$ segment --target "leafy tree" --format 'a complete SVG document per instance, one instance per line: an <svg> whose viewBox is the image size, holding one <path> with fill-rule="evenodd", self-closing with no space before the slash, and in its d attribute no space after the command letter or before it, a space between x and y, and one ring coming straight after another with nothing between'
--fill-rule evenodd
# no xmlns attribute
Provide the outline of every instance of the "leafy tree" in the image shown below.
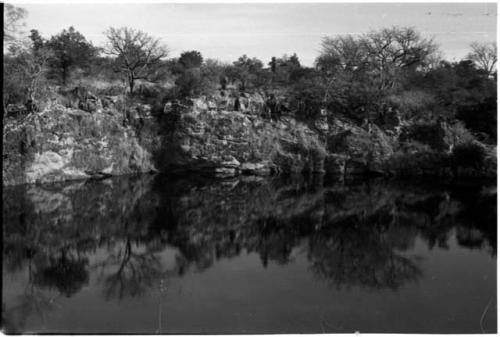
<svg viewBox="0 0 500 337"><path fill-rule="evenodd" d="M190 51L186 52L183 52L178 60L178 63L185 69L198 68L202 66L203 60L202 54L198 51Z"/></svg>
<svg viewBox="0 0 500 337"><path fill-rule="evenodd" d="M497 96L496 81L484 75L484 71L480 69L470 60L465 60L453 63L444 61L436 68L428 72L415 74L411 79L413 92L420 90L434 95L434 107L428 107L434 111L434 118L440 116L449 120L456 119L463 121L468 129L484 140L488 137L490 141L496 140L497 102Z"/></svg>
<svg viewBox="0 0 500 337"><path fill-rule="evenodd" d="M237 61L233 62L233 67L228 68L228 73L229 77L239 81L241 90L245 90L251 87L258 87L264 84L267 80L266 76L263 70L263 62L256 58L250 58L246 55L242 55Z"/></svg>
<svg viewBox="0 0 500 337"><path fill-rule="evenodd" d="M202 80L200 68L190 68L192 69L187 69L179 76L175 82L179 89L179 93L181 97L186 97L195 95L199 93L202 89Z"/></svg>
<svg viewBox="0 0 500 337"><path fill-rule="evenodd" d="M270 69L273 74L277 73L276 72L276 70L277 62L276 57L273 56L271 59L271 60L268 65L270 66Z"/></svg>
<svg viewBox="0 0 500 337"><path fill-rule="evenodd" d="M35 51L37 51L41 49L45 46L46 41L43 39L38 30L34 29L30 30L30 36L29 36L32 43L33 49Z"/></svg>
<svg viewBox="0 0 500 337"><path fill-rule="evenodd" d="M273 75L273 82L285 86L290 85L291 75L296 71L301 68L299 60L296 54L291 55L293 56L287 56L286 53L283 57L279 58L273 57L269 63L271 71Z"/></svg>
<svg viewBox="0 0 500 337"><path fill-rule="evenodd" d="M201 75L203 79L204 85L207 91L212 91L216 90L219 85L224 89L227 84L227 79L225 75L225 72L227 68L227 64L225 64L213 59L208 59L201 65Z"/></svg>
<svg viewBox="0 0 500 337"><path fill-rule="evenodd" d="M168 55L168 50L159 40L141 31L126 27L116 28L111 27L105 33L108 40L107 45L105 49L108 54L116 57L116 65L119 70L127 81L131 96L133 93L136 80L145 80L151 82L157 81L158 68L162 59Z"/></svg>
<svg viewBox="0 0 500 337"><path fill-rule="evenodd" d="M49 49L53 51L54 57L51 66L53 76L60 79L63 85L66 85L71 72L77 68L88 68L91 61L97 54L97 50L91 43L87 41L83 35L74 29L74 27L69 27L68 31L65 29L57 35L52 37L46 44ZM38 36L32 32L32 38L38 39Z"/></svg>

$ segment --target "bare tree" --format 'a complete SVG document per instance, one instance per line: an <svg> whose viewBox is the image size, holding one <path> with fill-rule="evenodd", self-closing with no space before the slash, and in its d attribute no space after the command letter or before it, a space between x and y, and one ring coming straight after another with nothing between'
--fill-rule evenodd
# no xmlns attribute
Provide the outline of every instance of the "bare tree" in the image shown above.
<svg viewBox="0 0 500 337"><path fill-rule="evenodd" d="M411 68L415 69L420 67L425 68L439 49L432 39L423 38L413 27L393 27L371 32L365 36L365 41L370 65L375 69L379 75L381 88L389 88L394 86L397 75L402 70Z"/></svg>
<svg viewBox="0 0 500 337"><path fill-rule="evenodd" d="M320 58L318 58L317 63L318 67L323 71L328 71L330 67L338 67L344 71L353 71L360 70L367 63L367 58L366 41L362 38L349 35L344 36L328 37L323 37L321 44L322 49Z"/></svg>
<svg viewBox="0 0 500 337"><path fill-rule="evenodd" d="M496 51L497 47L495 42L489 43L481 43L475 42L470 45L473 51L468 54L468 58L474 62L480 69L485 71L490 77L495 71L497 59L497 53Z"/></svg>
<svg viewBox="0 0 500 337"><path fill-rule="evenodd" d="M11 40L15 38L15 36L25 24L23 21L27 14L26 10L22 8L13 6L12 4L5 4L4 20L4 40Z"/></svg>
<svg viewBox="0 0 500 337"><path fill-rule="evenodd" d="M4 78L3 82L4 88L4 103L9 100L9 95L22 95L25 99L35 101L43 96L43 89L46 88L46 75L49 69L48 65L53 55L51 51L46 48L41 48L35 51L31 46L21 45L12 45L10 48L10 54L4 61Z"/></svg>
<svg viewBox="0 0 500 337"><path fill-rule="evenodd" d="M126 27L116 28L111 27L105 33L108 40L105 50L108 54L116 57L116 62L118 69L125 77L128 83L131 96L133 93L135 81L141 79L148 81L152 81L155 70L161 59L169 55L166 46L162 45L160 40L156 39L141 31Z"/></svg>
<svg viewBox="0 0 500 337"><path fill-rule="evenodd" d="M4 50L14 43L20 38L17 36L21 33L21 29L25 26L24 18L27 16L27 12L24 8L16 7L11 4L5 4L4 11Z"/></svg>

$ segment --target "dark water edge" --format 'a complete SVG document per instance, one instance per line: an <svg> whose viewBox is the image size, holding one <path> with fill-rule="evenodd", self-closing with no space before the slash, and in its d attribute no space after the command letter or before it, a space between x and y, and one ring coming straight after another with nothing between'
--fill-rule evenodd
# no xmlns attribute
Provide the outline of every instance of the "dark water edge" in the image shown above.
<svg viewBox="0 0 500 337"><path fill-rule="evenodd" d="M348 333L356 331L390 333L493 333L497 331L496 275L497 236L496 210L496 183L487 181L425 182L374 180L352 181L341 184L314 177L267 178L247 177L223 180L212 180L196 176L142 175L44 185L27 185L3 188L3 271L2 322L4 332L117 333Z"/></svg>

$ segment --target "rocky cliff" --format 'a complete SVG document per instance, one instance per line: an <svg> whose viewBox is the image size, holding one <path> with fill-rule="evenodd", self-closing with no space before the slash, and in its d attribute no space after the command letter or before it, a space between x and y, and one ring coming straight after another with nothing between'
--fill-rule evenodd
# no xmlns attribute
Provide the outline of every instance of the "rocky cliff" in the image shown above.
<svg viewBox="0 0 500 337"><path fill-rule="evenodd" d="M401 126L389 131L374 124L360 126L347 119L331 114L307 123L299 121L290 116L269 116L264 107L262 94L240 96L237 100L226 95L209 98L204 97L168 103L163 113L151 116L151 109L140 104L131 104L122 113L116 105L90 112L55 105L41 112L28 115L22 118L4 118L3 149L3 185L49 182L156 171L165 172L182 172L193 171L210 176L227 177L243 174L262 175L296 173L321 173L341 179L350 175L451 175L456 162L450 154L457 137L448 128L437 125ZM488 169L473 167L470 176L496 175L496 164L494 149L484 149L489 154ZM433 130L432 137L425 137L427 127Z"/></svg>
<svg viewBox="0 0 500 337"><path fill-rule="evenodd" d="M97 113L93 114L80 110L69 109L57 106L37 114L31 114L21 119L4 119L3 146L3 185L11 185L29 183L39 183L126 174L149 171L154 170L151 154L140 145L133 128L123 126L121 115L106 113Z"/></svg>
<svg viewBox="0 0 500 337"><path fill-rule="evenodd" d="M253 114L248 114L238 111L201 111L193 109L179 113L175 118L173 132L165 134L163 141L166 154L158 164L161 170L196 171L211 173L220 176L232 176L243 173L254 174L316 172L324 172L324 160L326 152L317 132L292 118L284 117L279 121L272 121Z"/></svg>

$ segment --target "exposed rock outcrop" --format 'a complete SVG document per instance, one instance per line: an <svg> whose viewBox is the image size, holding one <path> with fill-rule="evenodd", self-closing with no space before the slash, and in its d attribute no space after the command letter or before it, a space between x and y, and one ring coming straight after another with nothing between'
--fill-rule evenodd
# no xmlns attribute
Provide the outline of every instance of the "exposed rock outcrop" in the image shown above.
<svg viewBox="0 0 500 337"><path fill-rule="evenodd" d="M422 175L457 176L465 172L467 176L494 176L496 172L495 148L489 147L480 151L481 165L469 165L467 157L455 161L453 149L455 145L471 142L473 137L458 126L451 126L442 122L434 125L396 125L391 132L383 130L374 123L366 123L361 126L346 118L324 111L316 121L302 122L286 115L285 107L272 111L267 105L264 95L257 93L232 95L220 93L216 96L195 98L167 103L163 111L153 113L151 105L109 98L100 110L89 112L65 107L55 104L40 112L4 119L3 148L3 185L47 182L154 171L169 172L197 172L202 174L227 178L241 174L257 176L275 174L318 173L340 178L353 175ZM464 169L453 167L464 163L469 166ZM427 137L426 129L432 131Z"/></svg>
<svg viewBox="0 0 500 337"><path fill-rule="evenodd" d="M162 170L198 171L209 172L225 176L236 175L240 173L255 174L268 174L274 172L298 173L303 172L324 172L324 160L326 152L316 133L305 124L286 117L277 122L261 118L253 114L236 111L210 111L203 109L197 109L195 104L193 108L181 112L174 118L175 122L172 132L164 135L165 153L167 154L159 164Z"/></svg>
<svg viewBox="0 0 500 337"><path fill-rule="evenodd" d="M3 144L3 185L10 185L28 183L48 182L152 171L154 167L150 153L139 144L134 131L129 127L123 127L121 116L99 113L91 114L81 110L67 109L60 106L56 106L41 113L29 115L23 119L8 119L4 121Z"/></svg>

